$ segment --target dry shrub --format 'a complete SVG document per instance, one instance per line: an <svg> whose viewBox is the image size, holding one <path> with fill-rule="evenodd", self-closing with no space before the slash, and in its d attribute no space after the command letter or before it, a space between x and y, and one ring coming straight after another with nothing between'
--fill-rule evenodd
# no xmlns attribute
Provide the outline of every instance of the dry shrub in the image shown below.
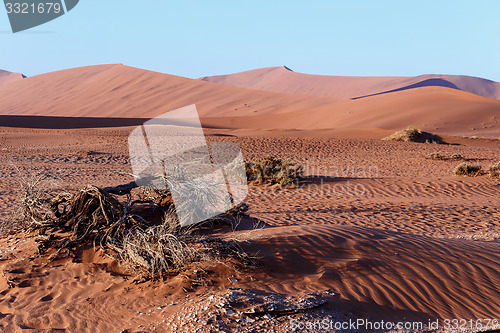
<svg viewBox="0 0 500 333"><path fill-rule="evenodd" d="M444 160L445 158L444 156L439 153L431 153L428 157L435 160Z"/></svg>
<svg viewBox="0 0 500 333"><path fill-rule="evenodd" d="M27 199L23 201L23 213L19 217L25 230L29 231L38 230L38 235L36 240L39 244L38 249L40 254L44 254L50 249L56 249L49 259L55 259L65 250L67 254L79 246L97 246L120 262L132 273L144 279L157 279L174 270L178 271L189 264L203 261L212 263L233 260L245 267L253 263L253 258L242 251L237 242L233 240L227 240L207 235L202 237L197 231L198 225L181 227L172 204L167 205L165 216L160 222L155 222L147 216L165 207L158 206L159 202L172 202L169 190L156 191L148 189L145 194L139 196L131 194L133 189L138 187L132 183L112 188L101 189L95 186L88 186L75 194L64 192L57 194L47 192L43 181L47 178L42 174L37 174L23 190ZM237 215L241 210L235 210ZM126 200L119 200L124 196Z"/></svg>
<svg viewBox="0 0 500 333"><path fill-rule="evenodd" d="M165 213L165 218L162 224L144 229L140 228L135 228L128 231L123 238L121 246L115 247L120 262L130 271L144 279L159 279L166 273L181 270L193 263L209 264L220 263L227 264L228 260L234 260L237 264L251 266L255 264L254 258L243 251L238 242L233 239L225 240L215 237L198 235L196 227L186 228L179 228L176 215L172 211Z"/></svg>
<svg viewBox="0 0 500 333"><path fill-rule="evenodd" d="M17 202L18 206L10 221L3 227L4 231L20 229L31 230L50 225L54 215L49 203L55 192L60 189L56 178L43 172L30 170L27 174L23 174L15 165L14 167L19 176L19 180L18 197Z"/></svg>
<svg viewBox="0 0 500 333"><path fill-rule="evenodd" d="M500 161L498 162L497 162L491 166L490 165L489 171L492 172L500 172Z"/></svg>
<svg viewBox="0 0 500 333"><path fill-rule="evenodd" d="M462 160L464 159L461 154L455 153L451 155L450 159L455 160Z"/></svg>
<svg viewBox="0 0 500 333"><path fill-rule="evenodd" d="M489 176L494 179L500 184L500 161L490 166L489 171Z"/></svg>
<svg viewBox="0 0 500 333"><path fill-rule="evenodd" d="M490 171L489 176L495 180L500 184L500 172L491 172Z"/></svg>
<svg viewBox="0 0 500 333"><path fill-rule="evenodd" d="M253 182L256 184L266 184L270 185L274 184L278 184L282 186L295 184L303 174L303 166L297 166L296 163L286 159L282 159L271 156L245 163L245 167L248 180Z"/></svg>
<svg viewBox="0 0 500 333"><path fill-rule="evenodd" d="M120 241L122 230L144 223L140 219L128 212L129 207L127 203L122 203L114 196L95 186L88 186L75 194L64 192L53 197L45 204L51 211L50 219L45 220L44 224L35 224L39 234L37 238L39 253L44 253L52 247L58 250L50 257L55 259L61 251L70 249L81 244L88 244L99 245L104 249L111 248L114 243ZM56 232L63 235L55 237Z"/></svg>
<svg viewBox="0 0 500 333"><path fill-rule="evenodd" d="M465 162L458 164L457 166L454 170L454 174L459 176L474 177L481 175L483 173L482 166L480 165L472 165Z"/></svg>
<svg viewBox="0 0 500 333"><path fill-rule="evenodd" d="M387 141L396 141L413 142L424 143L443 144L447 143L438 135L423 131L415 128L411 126L407 128L397 132L383 139Z"/></svg>
<svg viewBox="0 0 500 333"><path fill-rule="evenodd" d="M126 232L121 242L120 246L113 246L120 260L126 266L128 270L134 272L142 277L149 277L158 278L162 273L172 269L178 269L184 267L190 263L201 260L202 256L202 250L191 245L194 239L189 230L180 228L179 229L177 220L173 212L165 213L165 218L162 224L144 229L140 228L134 228Z"/></svg>

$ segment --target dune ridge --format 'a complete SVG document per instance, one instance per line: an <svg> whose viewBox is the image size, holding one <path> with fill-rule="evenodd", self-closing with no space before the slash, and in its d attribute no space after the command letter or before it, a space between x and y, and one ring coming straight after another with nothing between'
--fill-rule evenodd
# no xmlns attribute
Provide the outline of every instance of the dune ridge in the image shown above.
<svg viewBox="0 0 500 333"><path fill-rule="evenodd" d="M306 96L296 96L237 88L139 69L121 65L101 65L69 69L35 76L0 87L0 115L14 115L79 117L151 118L172 110L192 104L197 104L199 115L236 116L244 114L262 114L288 112L334 103L339 100L326 97L321 98Z"/></svg>
<svg viewBox="0 0 500 333"><path fill-rule="evenodd" d="M0 85L6 84L12 82L25 78L26 77L22 74L13 72L6 71L4 70L0 70Z"/></svg>
<svg viewBox="0 0 500 333"><path fill-rule="evenodd" d="M196 104L204 125L208 127L242 129L292 129L303 130L336 129L373 129L396 130L411 125L440 134L462 136L500 137L500 101L459 90L449 86L415 86L410 89L399 90L352 100L304 95L294 95L227 86L222 84L201 81L119 65L98 65L53 72L11 82L0 86L0 114L11 118L2 118L5 126L41 127L33 119L40 116L82 118L80 123L70 127L89 127L96 122L90 119L102 119L99 123L110 124L106 118L121 119L119 124L128 124L127 119L148 119L186 105ZM385 84L383 78L368 78L366 82ZM287 69L273 69L279 71L293 72ZM42 123L51 123L56 117ZM22 120L20 116L32 116ZM353 85L359 80L353 78ZM26 119L26 124L18 125Z"/></svg>
<svg viewBox="0 0 500 333"><path fill-rule="evenodd" d="M209 82L214 82L231 86L292 94L298 94L318 96L325 96L339 98L360 98L372 95L427 86L439 86L452 88L494 99L500 99L500 83L481 78L462 75L451 75L429 74L412 77L386 76L375 77L363 76L337 76L306 74L295 72L283 65L282 67L273 67L251 70L233 74L204 77L200 79Z"/></svg>
<svg viewBox="0 0 500 333"><path fill-rule="evenodd" d="M495 100L453 89L442 87L423 87L395 92L299 111L282 115L276 114L228 119L207 117L204 122L208 125L235 128L276 129L293 129L360 128L376 128L396 130L412 125L422 129L441 134L464 136L500 137L500 101Z"/></svg>

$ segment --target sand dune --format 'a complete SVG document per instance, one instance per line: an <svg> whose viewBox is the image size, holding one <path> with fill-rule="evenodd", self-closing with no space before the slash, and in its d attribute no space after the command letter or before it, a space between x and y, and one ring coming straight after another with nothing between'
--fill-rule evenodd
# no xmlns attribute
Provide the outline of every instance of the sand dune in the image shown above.
<svg viewBox="0 0 500 333"><path fill-rule="evenodd" d="M278 129L356 128L367 128L400 129L412 125L441 134L456 135L472 135L490 137L500 137L500 101L495 100L453 89L442 87L423 87L373 96L282 115L270 115L227 119L217 118L208 118L204 121L208 125L233 128Z"/></svg>
<svg viewBox="0 0 500 333"><path fill-rule="evenodd" d="M500 99L500 83L480 78L460 75L423 75L412 77L366 77L313 75L294 72L285 67L273 67L247 71L234 74L206 77L200 80L223 84L231 86L292 94L301 94L319 96L326 96L338 98L358 98L376 94L427 86L439 86L457 89L494 99Z"/></svg>
<svg viewBox="0 0 500 333"><path fill-rule="evenodd" d="M191 104L196 104L200 115L235 116L239 115L276 113L297 111L307 108L334 103L339 100L325 97L321 98L302 96L296 96L237 88L138 69L121 65L100 65L53 72L32 77L0 87L0 115L58 116L67 117L108 117L131 118L151 118L171 110Z"/></svg>
<svg viewBox="0 0 500 333"><path fill-rule="evenodd" d="M189 104L196 104L205 126L224 128L257 129L296 129L300 130L374 128L395 130L411 125L440 134L494 137L500 137L500 101L457 90L451 87L419 86L409 89L380 94L353 100L341 100L337 98L287 94L233 87L138 69L120 65L100 65L73 69L49 73L11 82L0 87L0 114L11 118L2 118L7 126L40 127L36 121L30 126L30 118L19 118L19 116L44 116L81 118L81 125L76 124L70 127L96 127L99 119L108 124L105 118L136 118L138 122ZM325 88L329 85L317 85L315 76L300 75L299 79L290 81L311 84L312 93L316 93L316 88ZM378 87L383 84L386 90L395 87L384 78L369 78L365 81ZM352 89L363 89L367 86L359 85L360 79L352 79ZM296 74L286 69L274 69L274 71ZM53 118L55 128L61 128L56 123L58 118ZM97 121L84 121L93 117ZM350 84L342 84L347 90ZM328 77L319 77L328 81ZM129 122L121 120L120 124ZM465 84L471 80L464 80Z"/></svg>
<svg viewBox="0 0 500 333"><path fill-rule="evenodd" d="M1 85L19 80L23 78L25 77L22 74L13 72L3 71L5 70L0 70L0 85Z"/></svg>

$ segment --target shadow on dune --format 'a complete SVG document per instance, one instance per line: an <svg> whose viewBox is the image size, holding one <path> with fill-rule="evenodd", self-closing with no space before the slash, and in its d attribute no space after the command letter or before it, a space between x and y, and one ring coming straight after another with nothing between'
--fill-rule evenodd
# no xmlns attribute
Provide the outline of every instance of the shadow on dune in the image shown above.
<svg viewBox="0 0 500 333"><path fill-rule="evenodd" d="M68 129L91 128L117 127L134 126L140 125L151 119L148 118L115 118L93 117L63 117L41 116L26 116L4 115L0 115L0 127L30 128L39 129Z"/></svg>
<svg viewBox="0 0 500 333"><path fill-rule="evenodd" d="M460 90L455 84L449 81L445 80L441 78L435 78L431 79L428 79L418 82L414 84L395 89L381 92L352 98L352 100L354 100L372 96L380 95L388 93L395 92L412 89L422 87L437 86L442 87L446 87L454 89Z"/></svg>

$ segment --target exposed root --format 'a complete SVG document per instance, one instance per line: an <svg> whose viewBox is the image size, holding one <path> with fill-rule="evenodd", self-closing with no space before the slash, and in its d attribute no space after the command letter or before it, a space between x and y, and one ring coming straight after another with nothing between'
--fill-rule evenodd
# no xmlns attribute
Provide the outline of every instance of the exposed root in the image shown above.
<svg viewBox="0 0 500 333"><path fill-rule="evenodd" d="M53 260L63 255L69 256L76 247L90 244L99 248L123 264L126 269L142 279L158 279L173 272L180 272L191 263L201 262L212 263L223 263L235 269L237 265L245 266L253 264L254 260L241 249L235 240L226 240L197 233L197 226L181 227L174 209L169 191L137 190L139 194L132 191L138 187L133 183L102 189L95 186L88 186L75 194L64 192L51 197L38 195L31 196L39 199L24 202L25 212L23 216L26 231L38 230L37 238L39 254L45 254L50 249L55 249L48 260ZM229 213L237 216L244 213L248 207L241 204ZM30 188L32 193L40 193L36 188L44 178L40 177ZM163 218L155 222L154 215L159 212L163 212Z"/></svg>

